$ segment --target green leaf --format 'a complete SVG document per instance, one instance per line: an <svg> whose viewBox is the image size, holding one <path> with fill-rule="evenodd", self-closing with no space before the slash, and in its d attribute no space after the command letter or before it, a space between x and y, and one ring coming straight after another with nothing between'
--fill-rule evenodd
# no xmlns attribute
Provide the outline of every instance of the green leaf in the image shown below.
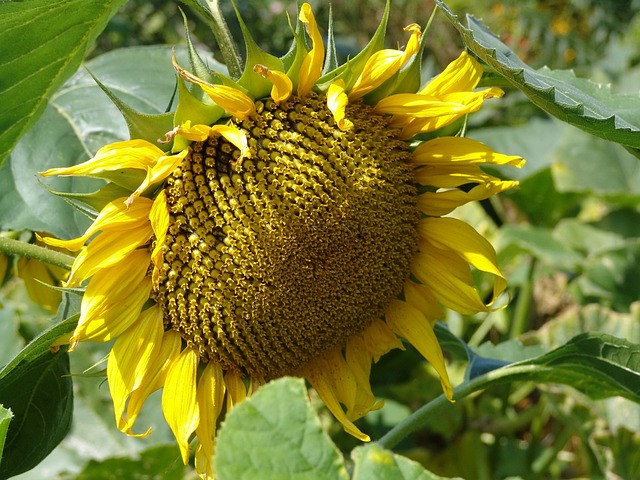
<svg viewBox="0 0 640 480"><path fill-rule="evenodd" d="M631 95L621 96L611 94L609 90L574 77L572 73L552 71L546 68L536 71L522 61L483 24L472 16L466 15L467 26L463 25L442 0L436 0L436 3L460 33L467 47L498 73L529 97L532 102L548 113L591 134L635 149L640 148L640 97Z"/></svg>
<svg viewBox="0 0 640 480"><path fill-rule="evenodd" d="M507 226L502 229L502 233L501 242L505 245L512 244L533 255L543 261L558 268L565 269L574 269L578 267L584 258L564 243L554 238L552 230L534 227L515 227Z"/></svg>
<svg viewBox="0 0 640 480"><path fill-rule="evenodd" d="M4 46L0 66L0 138L0 167L20 137L33 126L46 107L47 101L58 88L76 71L94 40L104 28L111 17L126 0L96 0L89 2L82 0L31 0L18 2L0 2L0 44Z"/></svg>
<svg viewBox="0 0 640 480"><path fill-rule="evenodd" d="M434 474L426 470L418 463L409 459L382 448L374 443L361 447L359 447L353 450L352 455L355 465L354 472L352 480L444 480L451 477L442 477Z"/></svg>
<svg viewBox="0 0 640 480"><path fill-rule="evenodd" d="M108 143L128 139L127 125L118 110L85 70L78 72L54 95L44 113L33 129L26 134L13 151L9 163L13 181L0 177L0 185L4 187L0 202L0 224L3 228L41 230L62 238L78 237L88 226L88 219L66 202L48 192L39 182L43 181L55 191L85 193L97 191L105 183L100 180L76 177L41 178L36 173L50 168L74 165L87 160L101 147ZM158 114L165 111L171 100L175 85L175 74L171 62L172 48L167 46L121 48L88 61L87 68L121 100L136 110L151 114ZM176 55L184 60L187 51L178 48ZM144 72L144 82L140 78L140 72Z"/></svg>
<svg viewBox="0 0 640 480"><path fill-rule="evenodd" d="M511 365L489 373L474 390L482 389L493 384L524 380L542 383L561 383L571 386L595 399L599 399L618 396L640 403L640 345L605 334L589 332L576 336L566 344L541 356Z"/></svg>
<svg viewBox="0 0 640 480"><path fill-rule="evenodd" d="M74 480L110 480L114 479L123 480L155 479L172 480L184 480L186 469L179 458L179 453L175 445L164 445L147 449L139 454L139 458L118 457L105 459L102 463L92 459L80 474L74 477Z"/></svg>
<svg viewBox="0 0 640 480"><path fill-rule="evenodd" d="M6 365L0 371L0 404L10 408L14 414L14 420L9 426L2 463L0 463L0 479L4 479L31 469L46 457L62 440L70 430L73 407L72 379L69 375L69 358L65 347L55 352L51 348L51 344L59 337L72 331L76 326L79 314L72 315L78 310L79 299L65 294L55 319L64 318L71 314L69 318L54 324L38 336L23 349Z"/></svg>
<svg viewBox="0 0 640 480"><path fill-rule="evenodd" d="M235 407L227 417L221 428L216 443L215 466L216 478L220 480L258 479L265 480L279 480L285 478L291 480L335 480L348 478L340 453L321 427L319 420L310 405L303 379L284 377L263 386L253 395Z"/></svg>
<svg viewBox="0 0 640 480"><path fill-rule="evenodd" d="M0 403L0 466L2 462L4 447L7 434L8 428L13 417L12 409L7 409Z"/></svg>
<svg viewBox="0 0 640 480"><path fill-rule="evenodd" d="M58 324L45 332L28 345L17 357L0 371L0 403L12 409L16 419L10 424L7 436L3 460L0 466L0 478L4 479L31 469L46 457L60 442L70 430L73 405L72 380L69 376L69 359L65 348L54 353L49 348L51 342L67 329L68 324Z"/></svg>
<svg viewBox="0 0 640 480"><path fill-rule="evenodd" d="M555 159L552 169L555 184L559 192L585 192L606 197L621 204L636 205L640 202L640 165L637 159L619 145L606 142L575 129L567 129L555 151Z"/></svg>

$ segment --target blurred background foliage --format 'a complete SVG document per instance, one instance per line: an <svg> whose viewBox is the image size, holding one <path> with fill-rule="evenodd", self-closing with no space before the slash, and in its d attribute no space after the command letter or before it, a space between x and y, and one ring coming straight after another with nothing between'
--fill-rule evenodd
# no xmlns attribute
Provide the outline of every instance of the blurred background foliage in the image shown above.
<svg viewBox="0 0 640 480"><path fill-rule="evenodd" d="M507 95L470 118L468 135L504 152L523 155L529 163L520 171L499 172L521 181L521 189L464 209L462 215L496 245L501 266L510 282L511 305L499 312L466 318L451 313L447 326L481 356L514 362L533 349L543 351L561 345L581 331L601 331L640 343L640 163L621 147L595 138L546 116L517 91L506 87ZM421 432L407 439L395 450L419 461L436 474L474 479L640 478L640 407L622 399L594 401L565 386L525 384L497 387L449 407ZM452 11L476 15L533 68L574 69L577 74L611 86L612 91L637 95L640 82L640 1L636 0L448 0ZM121 478L185 478L176 446L166 445L170 436L160 420L148 419L157 429L149 443L122 437L114 428L107 389L100 378L76 382L77 418L71 436L37 469L16 478L111 478L114 471ZM385 408L366 417L359 425L375 439L439 394L439 384L430 368L416 352L391 352L372 371L373 391L387 402ZM184 43L183 20L177 2L130 0L98 39L90 58L123 46ZM0 357L4 362L49 321L49 313L34 303L11 273L17 262L0 258L0 278L6 285L0 292ZM237 7L258 43L269 52L284 54L292 37L285 17L296 18L294 2L261 0L236 0ZM332 4L336 45L343 60L361 49L374 33L385 0L335 0ZM463 46L458 34L440 15L430 28L425 59L426 78L456 57ZM424 25L434 8L430 0L393 0L387 39L390 46L403 45L407 38L401 28L414 21ZM185 9L193 37L200 48L218 55L212 34L192 10ZM346 435L317 400L324 424L346 455L358 442ZM72 355L76 373L100 361L105 351L80 349ZM456 384L463 380L465 360L449 352L451 377ZM311 1L322 27L329 17L328 2ZM231 2L222 1L227 20L234 18ZM241 38L236 21L229 21L236 38Z"/></svg>

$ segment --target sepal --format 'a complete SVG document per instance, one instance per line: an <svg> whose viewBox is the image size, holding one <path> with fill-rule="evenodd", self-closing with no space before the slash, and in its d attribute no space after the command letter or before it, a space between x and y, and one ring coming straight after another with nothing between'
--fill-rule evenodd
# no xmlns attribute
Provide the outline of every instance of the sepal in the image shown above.
<svg viewBox="0 0 640 480"><path fill-rule="evenodd" d="M210 83L216 83L216 72L213 71L207 66L198 53L192 42L190 32L188 26L187 18L182 9L179 9L183 19L185 34L187 45L187 51L191 67L194 73L200 78Z"/></svg>
<svg viewBox="0 0 640 480"><path fill-rule="evenodd" d="M349 91L364 68L367 61L374 53L384 48L385 35L390 11L390 1L387 0L384 12L379 25L374 35L364 49L353 58L331 71L320 77L317 82L317 86L321 91L325 91L334 80L341 79L345 82L347 91Z"/></svg>
<svg viewBox="0 0 640 480"><path fill-rule="evenodd" d="M147 114L137 111L118 98L113 92L89 72L96 83L99 86L121 113L126 122L131 139L141 139L156 144L158 138L164 138L164 133L172 129L173 113L169 112L158 114Z"/></svg>
<svg viewBox="0 0 640 480"><path fill-rule="evenodd" d="M262 65L271 70L280 71L285 71L282 60L264 51L257 45L250 32L243 20L237 8L234 3L234 7L243 36L246 50L246 60L244 70L240 79L236 82L255 98L261 98L268 95L272 87L272 83L259 74L254 71L254 65Z"/></svg>
<svg viewBox="0 0 640 480"><path fill-rule="evenodd" d="M190 120L194 124L212 125L222 117L225 112L223 108L219 106L204 102L193 95L181 77L178 77L178 96L179 100L174 117L174 125L181 125ZM174 153L184 149L191 143L180 136L175 136L172 150Z"/></svg>

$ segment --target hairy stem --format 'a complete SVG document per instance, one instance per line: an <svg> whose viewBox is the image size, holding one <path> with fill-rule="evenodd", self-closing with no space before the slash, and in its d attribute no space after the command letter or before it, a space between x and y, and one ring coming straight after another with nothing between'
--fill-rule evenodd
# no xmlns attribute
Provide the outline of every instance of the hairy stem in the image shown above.
<svg viewBox="0 0 640 480"><path fill-rule="evenodd" d="M0 252L12 255L17 255L30 258L63 268L70 269L74 261L74 257L49 249L21 241L0 236Z"/></svg>

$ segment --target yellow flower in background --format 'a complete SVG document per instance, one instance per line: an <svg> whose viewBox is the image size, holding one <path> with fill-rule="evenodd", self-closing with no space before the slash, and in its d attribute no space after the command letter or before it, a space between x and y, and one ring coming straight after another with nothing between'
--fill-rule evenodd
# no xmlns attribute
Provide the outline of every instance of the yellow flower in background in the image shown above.
<svg viewBox="0 0 640 480"><path fill-rule="evenodd" d="M467 315L489 310L506 286L491 245L468 224L446 215L470 201L485 199L518 184L488 175L481 165L522 165L521 157L500 154L467 137L440 137L420 143L414 136L435 131L480 108L484 100L502 95L499 89L474 90L483 72L477 61L465 53L420 89L408 92L406 86L419 83L420 27L411 24L405 50L368 48L344 65L322 74L326 50L309 4L302 4L299 19L308 33L310 49L298 38L294 54L281 59L250 49L244 75L236 82L220 75L205 79L176 64L181 96L167 145L139 138L107 145L82 165L49 170L42 175L92 175L110 180L124 172L139 180L129 195L107 202L83 237L67 240L44 239L50 245L79 252L66 285L75 288L87 281L79 323L70 340L72 349L80 341L115 341L108 359L107 373L118 429L130 435L147 435L132 428L148 395L162 387L162 408L187 464L193 435L198 439L195 455L196 468L203 478L211 478L216 420L264 382L285 375L305 376L347 432L366 442L370 439L352 423L380 405L369 383L371 364L407 339L435 368L448 398L453 396L442 353L433 331L434 322L443 317L442 305ZM472 268L492 276L493 293L488 305L482 301L472 278Z"/></svg>
<svg viewBox="0 0 640 480"><path fill-rule="evenodd" d="M19 257L15 263L15 274L24 281L25 288L30 299L52 313L56 312L61 301L62 297L62 292L51 287L61 287L63 282L69 274L68 270L57 266L48 264L41 261L25 257ZM0 253L0 287L9 276L13 265L12 258L4 254ZM44 246L44 244L40 239L36 239L33 243L40 246Z"/></svg>

